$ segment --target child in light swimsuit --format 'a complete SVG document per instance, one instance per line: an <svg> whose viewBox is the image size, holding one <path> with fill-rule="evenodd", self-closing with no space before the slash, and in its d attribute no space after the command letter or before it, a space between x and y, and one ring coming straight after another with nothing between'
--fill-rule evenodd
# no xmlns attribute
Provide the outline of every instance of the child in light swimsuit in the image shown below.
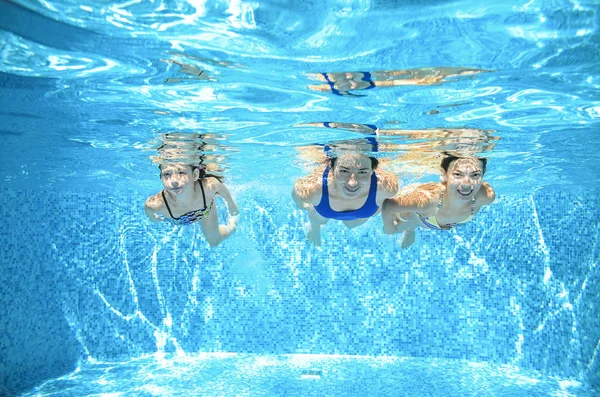
<svg viewBox="0 0 600 397"><path fill-rule="evenodd" d="M415 231L417 227L439 230L447 230L471 221L475 214L479 212L482 206L491 204L495 199L495 194L491 186L482 181L488 159L475 157L459 157L448 155L441 161L442 179L440 183L431 183L415 186L409 186L401 190L397 196L384 202L382 209L382 216L385 234L393 234L403 232L402 248L408 248L415 240Z"/></svg>
<svg viewBox="0 0 600 397"><path fill-rule="evenodd" d="M198 167L181 163L160 164L161 176L164 187L162 191L152 196L146 200L144 210L149 219L155 222L166 220L182 225L188 225L196 222L200 224L204 235L209 245L214 246L218 245L236 230L238 210L237 206L227 188L217 176L206 173L203 167ZM214 199L217 194L221 196L226 201L230 215L227 225L220 225L218 221L216 206Z"/></svg>

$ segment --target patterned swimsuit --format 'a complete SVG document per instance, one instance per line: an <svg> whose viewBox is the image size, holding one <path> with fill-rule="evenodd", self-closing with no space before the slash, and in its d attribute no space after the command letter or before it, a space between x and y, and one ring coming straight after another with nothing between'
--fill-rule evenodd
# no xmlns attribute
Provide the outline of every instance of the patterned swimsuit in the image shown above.
<svg viewBox="0 0 600 397"><path fill-rule="evenodd" d="M211 211L213 202L211 202L207 207L205 192L201 181L199 181L200 187L201 188L204 206L203 208L193 211L184 214L179 217L174 217L169 206L164 190L161 193L164 201L166 205L168 211L171 218L175 223L183 225L187 225L201 220L207 217Z"/></svg>

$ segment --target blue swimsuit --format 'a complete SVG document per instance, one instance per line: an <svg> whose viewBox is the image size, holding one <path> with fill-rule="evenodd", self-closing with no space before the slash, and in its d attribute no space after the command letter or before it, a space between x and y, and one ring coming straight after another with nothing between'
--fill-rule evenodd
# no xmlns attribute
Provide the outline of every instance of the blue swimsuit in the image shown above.
<svg viewBox="0 0 600 397"><path fill-rule="evenodd" d="M345 91L340 91L335 88L335 82L330 79L328 73L321 73L330 87L332 93L339 96L353 96L360 97L365 95L356 94ZM357 72L363 74L361 81L369 83L369 86L361 89L371 89L376 87L375 83L372 79L370 72Z"/></svg>
<svg viewBox="0 0 600 397"><path fill-rule="evenodd" d="M377 186L377 177L375 171L371 176L371 180L369 188L369 193L365 204L360 208L356 210L344 211L334 211L330 206L327 181L330 168L328 165L323 173L322 186L322 195L320 203L314 207L317 213L326 218L340 220L352 220L364 218L368 218L376 214L379 208L376 202Z"/></svg>

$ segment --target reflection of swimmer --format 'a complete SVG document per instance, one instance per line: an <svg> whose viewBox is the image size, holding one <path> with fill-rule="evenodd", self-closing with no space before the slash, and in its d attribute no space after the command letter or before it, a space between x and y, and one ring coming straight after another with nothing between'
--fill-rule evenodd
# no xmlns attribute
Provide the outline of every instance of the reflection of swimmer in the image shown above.
<svg viewBox="0 0 600 397"><path fill-rule="evenodd" d="M152 146L151 150L156 150L156 155L150 156L150 159L157 164L176 162L181 163L195 164L202 163L204 168L207 172L222 171L219 166L225 159L224 154L231 149L221 144L220 141L224 141L224 137L214 134L206 134L175 132L170 132L162 134L151 141Z"/></svg>
<svg viewBox="0 0 600 397"><path fill-rule="evenodd" d="M167 59L161 59L162 62L173 64L180 66L179 72L193 77L189 78L168 78L164 81L167 83L177 83L188 80L196 80L213 81L217 80L213 77L209 76L208 72L197 67L193 65Z"/></svg>
<svg viewBox="0 0 600 397"><path fill-rule="evenodd" d="M318 85L311 85L307 88L316 91L331 92L336 95L345 96L365 96L349 92L356 90L366 90L379 87L433 85L448 81L449 78L454 78L473 75L488 71L483 69L448 67L440 67L438 68L420 68L408 70L363 72L327 73L319 73L309 74L309 77L327 83Z"/></svg>
<svg viewBox="0 0 600 397"><path fill-rule="evenodd" d="M179 58L185 58L186 62L172 60L170 59L161 59L162 62L173 64L180 66L179 72L191 76L187 78L168 78L164 81L167 83L178 83L184 81L196 80L213 81L217 81L214 76L209 74L208 68L209 69L214 71L215 67L236 68L242 68L245 66L224 61L222 61L175 52L170 52L168 53ZM200 67L193 64L192 62L198 63L202 65Z"/></svg>
<svg viewBox="0 0 600 397"><path fill-rule="evenodd" d="M314 122L294 125L298 127L317 127L335 129L340 129L377 137L379 152L397 153L402 155L391 161L394 165L389 169L399 173L415 173L420 174L424 171L438 172L441 152L451 152L456 155L463 156L472 156L492 150L499 137L492 135L497 130L487 130L463 127L459 128L434 128L414 130L408 129L389 129L379 128L373 124L366 124L339 122Z"/></svg>
<svg viewBox="0 0 600 397"><path fill-rule="evenodd" d="M188 54L172 51L168 51L169 54L179 57L181 57L198 61L201 63L208 64L221 67L230 68L244 68L247 66L239 64L226 61L222 61L214 59L203 57L195 56Z"/></svg>
<svg viewBox="0 0 600 397"><path fill-rule="evenodd" d="M187 225L198 222L208 243L212 246L218 245L236 230L238 209L226 186L221 182L220 178L212 174L207 174L202 166L189 165L184 163L167 163L159 165L160 175L164 188L161 192L154 195L147 199L144 207L146 215L154 222L159 222L167 218L176 224ZM227 225L220 225L218 221L216 204L214 199L217 194L224 198L228 207L230 216Z"/></svg>
<svg viewBox="0 0 600 397"><path fill-rule="evenodd" d="M478 213L482 206L490 204L495 200L494 190L486 183L482 181L488 159L475 157L459 157L448 155L442 160L441 167L442 174L440 183L430 183L403 188L396 197L385 201L382 210L382 217L384 225L384 232L390 234L404 232L401 244L402 248L408 247L415 241L415 231L417 227L439 230L447 230L469 221Z"/></svg>
<svg viewBox="0 0 600 397"><path fill-rule="evenodd" d="M331 219L342 220L347 227L351 228L361 225L371 217L379 213L384 200L392 197L396 194L398 187L397 177L392 174L376 171L378 159L360 154L344 154L330 159L329 163L324 168L319 168L310 175L296 181L293 189L292 196L297 206L307 211L309 220L307 224L307 236L310 242L318 246L321 245L320 228Z"/></svg>
<svg viewBox="0 0 600 397"><path fill-rule="evenodd" d="M356 132L368 134L374 134L378 131L378 127L376 125L372 124L346 123L344 122L312 122L308 123L294 124L295 127L320 127L332 129L339 129Z"/></svg>

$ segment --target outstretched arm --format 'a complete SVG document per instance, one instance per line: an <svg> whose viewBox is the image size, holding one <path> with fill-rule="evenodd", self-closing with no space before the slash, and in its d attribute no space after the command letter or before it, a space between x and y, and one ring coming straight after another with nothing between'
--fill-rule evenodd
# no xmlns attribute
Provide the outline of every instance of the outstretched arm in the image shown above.
<svg viewBox="0 0 600 397"><path fill-rule="evenodd" d="M437 184L432 183L414 186L408 186L403 189L394 197L385 201L382 207L382 218L384 225L384 232L389 234L397 232L398 221L397 214L416 213L424 214L431 211L431 207L436 205L435 197L439 196Z"/></svg>
<svg viewBox="0 0 600 397"><path fill-rule="evenodd" d="M481 205L488 205L495 201L496 196L495 192L491 186L487 183L483 181L480 191L484 194L477 194L481 196Z"/></svg>
<svg viewBox="0 0 600 397"><path fill-rule="evenodd" d="M297 207L310 212L315 210L313 203L315 195L319 194L320 184L316 174L314 174L303 178L299 178L295 183L292 192L292 197Z"/></svg>
<svg viewBox="0 0 600 397"><path fill-rule="evenodd" d="M398 192L399 186L398 176L394 173L383 171L377 171L378 185L378 198L382 201L396 196Z"/></svg>
<svg viewBox="0 0 600 397"><path fill-rule="evenodd" d="M228 189L224 183L218 182L217 188L215 193L220 195L226 201L230 215L235 216L239 214L239 210Z"/></svg>
<svg viewBox="0 0 600 397"><path fill-rule="evenodd" d="M396 228L397 224L396 219L396 214L401 212L401 208L395 199L388 199L383 202L382 208L382 215L383 227L384 233L388 234L392 234L397 232Z"/></svg>

